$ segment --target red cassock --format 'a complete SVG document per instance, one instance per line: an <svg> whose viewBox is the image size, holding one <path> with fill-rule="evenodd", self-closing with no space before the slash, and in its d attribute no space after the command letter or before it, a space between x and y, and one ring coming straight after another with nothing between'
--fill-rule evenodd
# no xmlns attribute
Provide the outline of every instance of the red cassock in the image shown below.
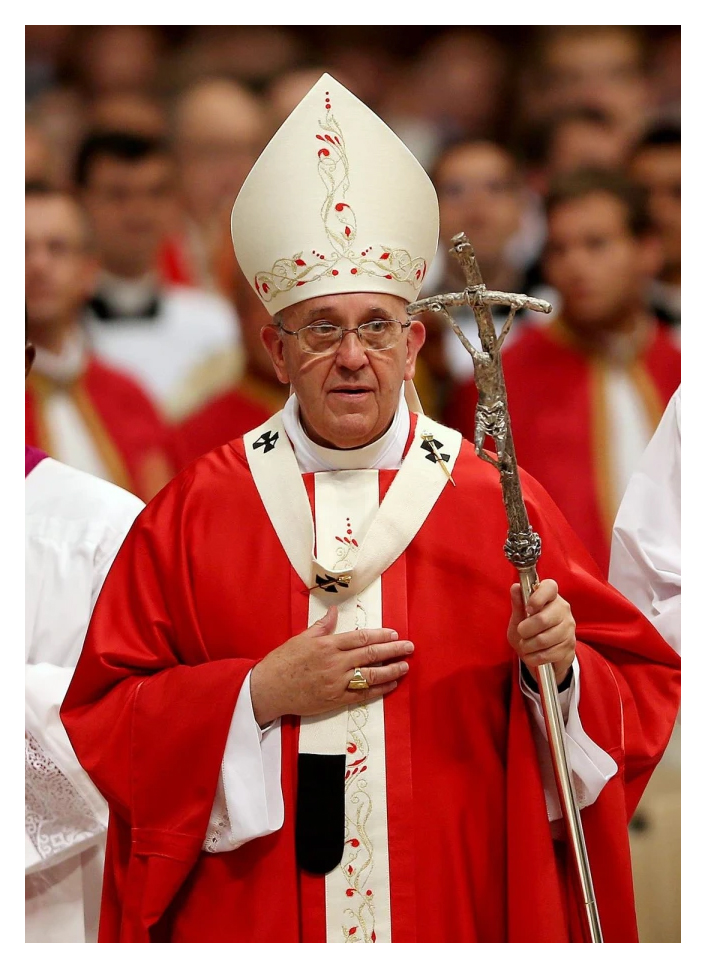
<svg viewBox="0 0 706 968"><path fill-rule="evenodd" d="M93 356L89 356L83 373L69 385L63 385L58 389L69 394L102 461L110 475L109 480L148 501L173 475L172 461L168 456L168 433L166 425L151 400L138 384L128 376L106 365ZM26 381L25 442L46 451L51 457L58 455L44 418L44 403L58 387L43 374L31 371Z"/></svg>
<svg viewBox="0 0 706 968"><path fill-rule="evenodd" d="M234 706L246 674L264 655L306 627L309 592L293 569L266 514L239 439L192 463L145 508L120 550L98 602L80 661L62 709L62 718L80 760L111 806L100 935L101 942L325 942L324 877L298 871L294 852L299 718L288 716L282 720L282 789L286 814L282 829L226 853L207 854L202 849ZM552 840L528 710L519 686L517 660L508 643L509 589L516 575L501 553L507 530L497 474L464 441L453 471L456 487L446 486L413 541L382 576L383 624L416 643L409 673L384 701L392 942L566 942L583 940L567 878L564 844ZM543 539L542 575L555 577L577 620L581 676L580 713L585 731L617 762L618 772L582 814L605 941L637 942L627 823L671 734L679 699L679 659L645 618L603 580L591 559L540 485L523 478L530 520ZM379 472L381 499L398 472ZM313 502L313 474L303 476Z"/></svg>
<svg viewBox="0 0 706 968"><path fill-rule="evenodd" d="M607 365L597 357L590 357L575 347L566 328L556 323L549 326L526 328L518 339L502 353L513 437L518 463L545 487L607 576L612 528L619 502L610 459L611 430L607 409L606 389ZM665 327L659 327L643 353L625 370L637 392L654 431L681 378L681 355ZM458 388L445 411L445 422L472 440L477 393L472 379Z"/></svg>

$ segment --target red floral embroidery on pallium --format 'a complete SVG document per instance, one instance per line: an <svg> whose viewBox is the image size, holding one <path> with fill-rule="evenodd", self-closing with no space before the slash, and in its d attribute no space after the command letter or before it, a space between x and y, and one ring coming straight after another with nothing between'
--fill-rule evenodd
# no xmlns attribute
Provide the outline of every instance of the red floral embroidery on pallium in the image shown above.
<svg viewBox="0 0 706 968"><path fill-rule="evenodd" d="M357 932L357 928L358 927L354 926L350 928L348 934L350 935L349 936L354 934Z"/></svg>

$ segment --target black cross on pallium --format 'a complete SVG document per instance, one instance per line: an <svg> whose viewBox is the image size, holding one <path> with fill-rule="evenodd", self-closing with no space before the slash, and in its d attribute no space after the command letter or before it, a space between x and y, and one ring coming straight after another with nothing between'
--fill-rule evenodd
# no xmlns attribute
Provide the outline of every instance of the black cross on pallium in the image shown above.
<svg viewBox="0 0 706 968"><path fill-rule="evenodd" d="M252 445L253 449L264 447L264 454L274 449L276 443L279 437L278 432L265 431Z"/></svg>
<svg viewBox="0 0 706 968"><path fill-rule="evenodd" d="M345 575L338 577L326 575L322 576L317 574L315 577L317 585L320 589L330 593L338 593L338 586L345 588L350 584L351 575Z"/></svg>
<svg viewBox="0 0 706 968"><path fill-rule="evenodd" d="M433 442L426 440L421 444L421 448L428 452L425 458L433 462L437 462L438 458L434 452L434 448L437 448L438 455L446 462L448 462L450 458L448 454L442 453L438 450L444 446L440 441L434 439Z"/></svg>

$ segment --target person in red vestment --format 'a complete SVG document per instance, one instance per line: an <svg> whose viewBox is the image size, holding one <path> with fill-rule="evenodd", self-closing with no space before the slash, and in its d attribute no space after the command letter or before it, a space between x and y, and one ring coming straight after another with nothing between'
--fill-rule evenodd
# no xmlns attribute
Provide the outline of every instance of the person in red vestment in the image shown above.
<svg viewBox="0 0 706 968"><path fill-rule="evenodd" d="M294 390L283 409L258 427L191 463L150 503L129 535L104 586L61 716L79 759L111 806L99 942L110 943L415 943L584 941L535 685L537 665L554 663L605 941L637 941L626 824L669 737L678 704L679 659L642 615L609 586L540 484L523 477L530 519L544 540L543 575L526 615L501 548L508 529L497 475L458 433L420 413L411 382L425 329L405 312L437 247L438 205L430 180L411 154L376 116L329 75L323 75L272 139L240 191L231 215L234 248L244 272L273 318L262 334L279 380Z"/></svg>
<svg viewBox="0 0 706 968"><path fill-rule="evenodd" d="M664 408L680 382L680 352L667 330L647 310L648 285L659 265L659 245L652 234L642 193L618 173L584 170L558 178L547 198L548 232L544 261L547 280L559 293L562 305L560 316L547 325L528 326L502 356L518 463L547 489L603 571L607 575L612 525L630 475L659 421ZM456 388L444 416L447 423L471 438L477 397L472 378Z"/></svg>
<svg viewBox="0 0 706 968"><path fill-rule="evenodd" d="M173 455L177 466L181 467L212 449L240 436L265 420L284 405L288 391L277 379L268 353L260 337L261 331L270 321L269 315L235 262L234 299L239 322L244 356L244 373L233 387L217 395L175 427L172 436Z"/></svg>
<svg viewBox="0 0 706 968"><path fill-rule="evenodd" d="M89 248L87 225L82 211L70 194L30 185L26 195L26 287L27 335L37 350L34 365L27 379L25 391L25 443L39 448L58 460L124 487L146 502L173 476L166 426L149 397L132 378L108 365L89 350L79 319L92 284L96 267Z"/></svg>

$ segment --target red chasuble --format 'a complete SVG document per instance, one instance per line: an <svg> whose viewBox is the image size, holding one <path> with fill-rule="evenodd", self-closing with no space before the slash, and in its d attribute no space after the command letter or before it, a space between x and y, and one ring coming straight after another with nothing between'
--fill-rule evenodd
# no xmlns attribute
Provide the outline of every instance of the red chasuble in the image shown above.
<svg viewBox="0 0 706 968"><path fill-rule="evenodd" d="M167 455L167 428L149 397L133 379L89 355L85 370L67 389L113 482L147 501L173 476L173 462ZM52 456L57 455L43 415L44 403L55 390L53 381L33 370L26 380L25 440L27 444L39 447Z"/></svg>
<svg viewBox="0 0 706 968"><path fill-rule="evenodd" d="M570 334L560 323L542 328L529 328L502 354L514 444L519 465L544 486L607 576L611 535L617 507L610 453L611 444L606 391L607 367L601 359L588 357L572 344ZM653 431L681 379L680 353L664 327L659 327L643 354L625 370L641 399ZM446 410L445 421L472 441L477 395L472 379L459 387Z"/></svg>
<svg viewBox="0 0 706 968"><path fill-rule="evenodd" d="M233 708L245 676L260 658L307 626L309 592L288 559L260 500L241 440L219 448L189 466L152 501L133 526L106 580L61 715L80 761L111 805L100 936L101 942L326 942L324 877L298 871L294 852L299 719L285 716L282 723L282 785L285 819L281 830L225 853L202 852ZM382 623L415 642L409 673L384 701L391 938L392 942L582 942L571 891L567 891L564 844L552 840L526 700L520 692L517 661L506 639L510 587L516 575L501 553L507 529L497 474L464 441L452 475L414 539L381 576ZM554 577L576 616L580 667L580 713L585 730L617 763L618 772L582 814L605 941L636 942L627 823L671 734L679 699L679 660L646 619L607 583L546 493L529 477L523 478L530 520L543 539L541 574ZM382 498L400 471L378 473ZM314 475L303 475L310 502L315 499ZM358 940L354 926L342 940Z"/></svg>
<svg viewBox="0 0 706 968"><path fill-rule="evenodd" d="M246 376L235 388L213 398L195 413L189 416L174 429L172 444L174 458L178 469L211 450L239 437L262 423L282 406L284 401L282 393L278 393L262 381ZM286 388L283 396L286 400Z"/></svg>

